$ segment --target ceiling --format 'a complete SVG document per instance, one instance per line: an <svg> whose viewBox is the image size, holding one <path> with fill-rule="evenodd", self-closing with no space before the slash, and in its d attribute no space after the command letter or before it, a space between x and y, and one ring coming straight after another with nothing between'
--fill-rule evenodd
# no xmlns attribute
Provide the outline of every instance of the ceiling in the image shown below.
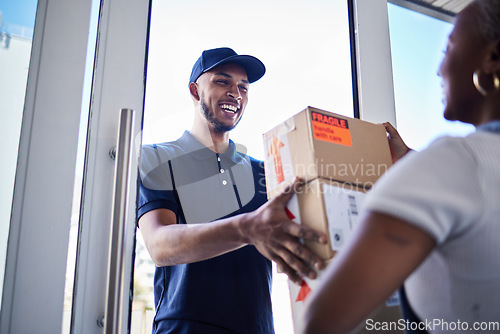
<svg viewBox="0 0 500 334"><path fill-rule="evenodd" d="M447 11L456 14L469 4L473 0L422 0L422 2L424 2L428 4L441 10Z"/></svg>
<svg viewBox="0 0 500 334"><path fill-rule="evenodd" d="M470 3L473 1L471 0L388 0L391 2L398 5L405 7L448 21L452 21L454 16Z"/></svg>

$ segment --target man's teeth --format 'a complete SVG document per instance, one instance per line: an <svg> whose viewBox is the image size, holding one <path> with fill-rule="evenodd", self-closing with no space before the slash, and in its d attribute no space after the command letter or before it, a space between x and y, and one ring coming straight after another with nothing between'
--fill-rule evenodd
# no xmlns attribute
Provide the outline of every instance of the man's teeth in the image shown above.
<svg viewBox="0 0 500 334"><path fill-rule="evenodd" d="M223 104L225 105L221 105L221 108L229 112L236 113L237 109L237 107L231 105Z"/></svg>

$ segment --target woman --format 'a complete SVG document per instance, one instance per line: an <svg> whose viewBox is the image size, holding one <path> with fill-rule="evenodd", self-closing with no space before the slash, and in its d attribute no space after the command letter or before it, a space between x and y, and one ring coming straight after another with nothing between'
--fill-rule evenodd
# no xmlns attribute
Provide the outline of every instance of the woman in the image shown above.
<svg viewBox="0 0 500 334"><path fill-rule="evenodd" d="M500 333L500 90L500 0L475 0L458 14L439 72L442 78L446 103L444 118L476 125L476 132L464 138L441 138L420 153L411 152L393 166L377 183L367 200L365 213L356 234L346 249L336 256L324 274L320 288L310 297L305 318L307 333L342 333L350 331L365 319L371 311L404 283L410 306L421 321L428 324L424 329L432 333L455 332ZM394 129L388 127L390 135L398 137Z"/></svg>

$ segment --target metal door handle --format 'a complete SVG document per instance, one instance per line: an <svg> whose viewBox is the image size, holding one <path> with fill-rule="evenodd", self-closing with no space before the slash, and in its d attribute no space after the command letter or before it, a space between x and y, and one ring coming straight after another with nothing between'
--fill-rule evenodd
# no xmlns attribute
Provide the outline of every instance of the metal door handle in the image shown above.
<svg viewBox="0 0 500 334"><path fill-rule="evenodd" d="M122 321L123 289L125 248L125 229L127 216L129 191L130 175L132 157L133 141L132 142L134 119L134 110L130 109L121 109L120 114L118 136L116 149L115 172L113 203L113 208L111 220L110 242L108 268L105 321L104 325L106 334L115 334L122 333Z"/></svg>

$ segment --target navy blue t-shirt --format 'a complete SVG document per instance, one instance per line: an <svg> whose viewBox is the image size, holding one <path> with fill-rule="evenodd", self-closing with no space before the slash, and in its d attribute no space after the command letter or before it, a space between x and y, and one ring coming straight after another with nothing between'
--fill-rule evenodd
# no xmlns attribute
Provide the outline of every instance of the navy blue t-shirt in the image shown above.
<svg viewBox="0 0 500 334"><path fill-rule="evenodd" d="M153 325L153 333L200 333L204 334L235 333L274 333L270 293L272 278L272 264L251 245L211 259L194 263L156 268L154 283L156 314ZM205 223L255 210L267 201L263 163L237 151L235 144L231 141L228 151L223 154L216 154L195 139L187 130L177 141L143 147L141 162L141 178L138 217L153 209L164 208L173 211L177 217L177 223Z"/></svg>

